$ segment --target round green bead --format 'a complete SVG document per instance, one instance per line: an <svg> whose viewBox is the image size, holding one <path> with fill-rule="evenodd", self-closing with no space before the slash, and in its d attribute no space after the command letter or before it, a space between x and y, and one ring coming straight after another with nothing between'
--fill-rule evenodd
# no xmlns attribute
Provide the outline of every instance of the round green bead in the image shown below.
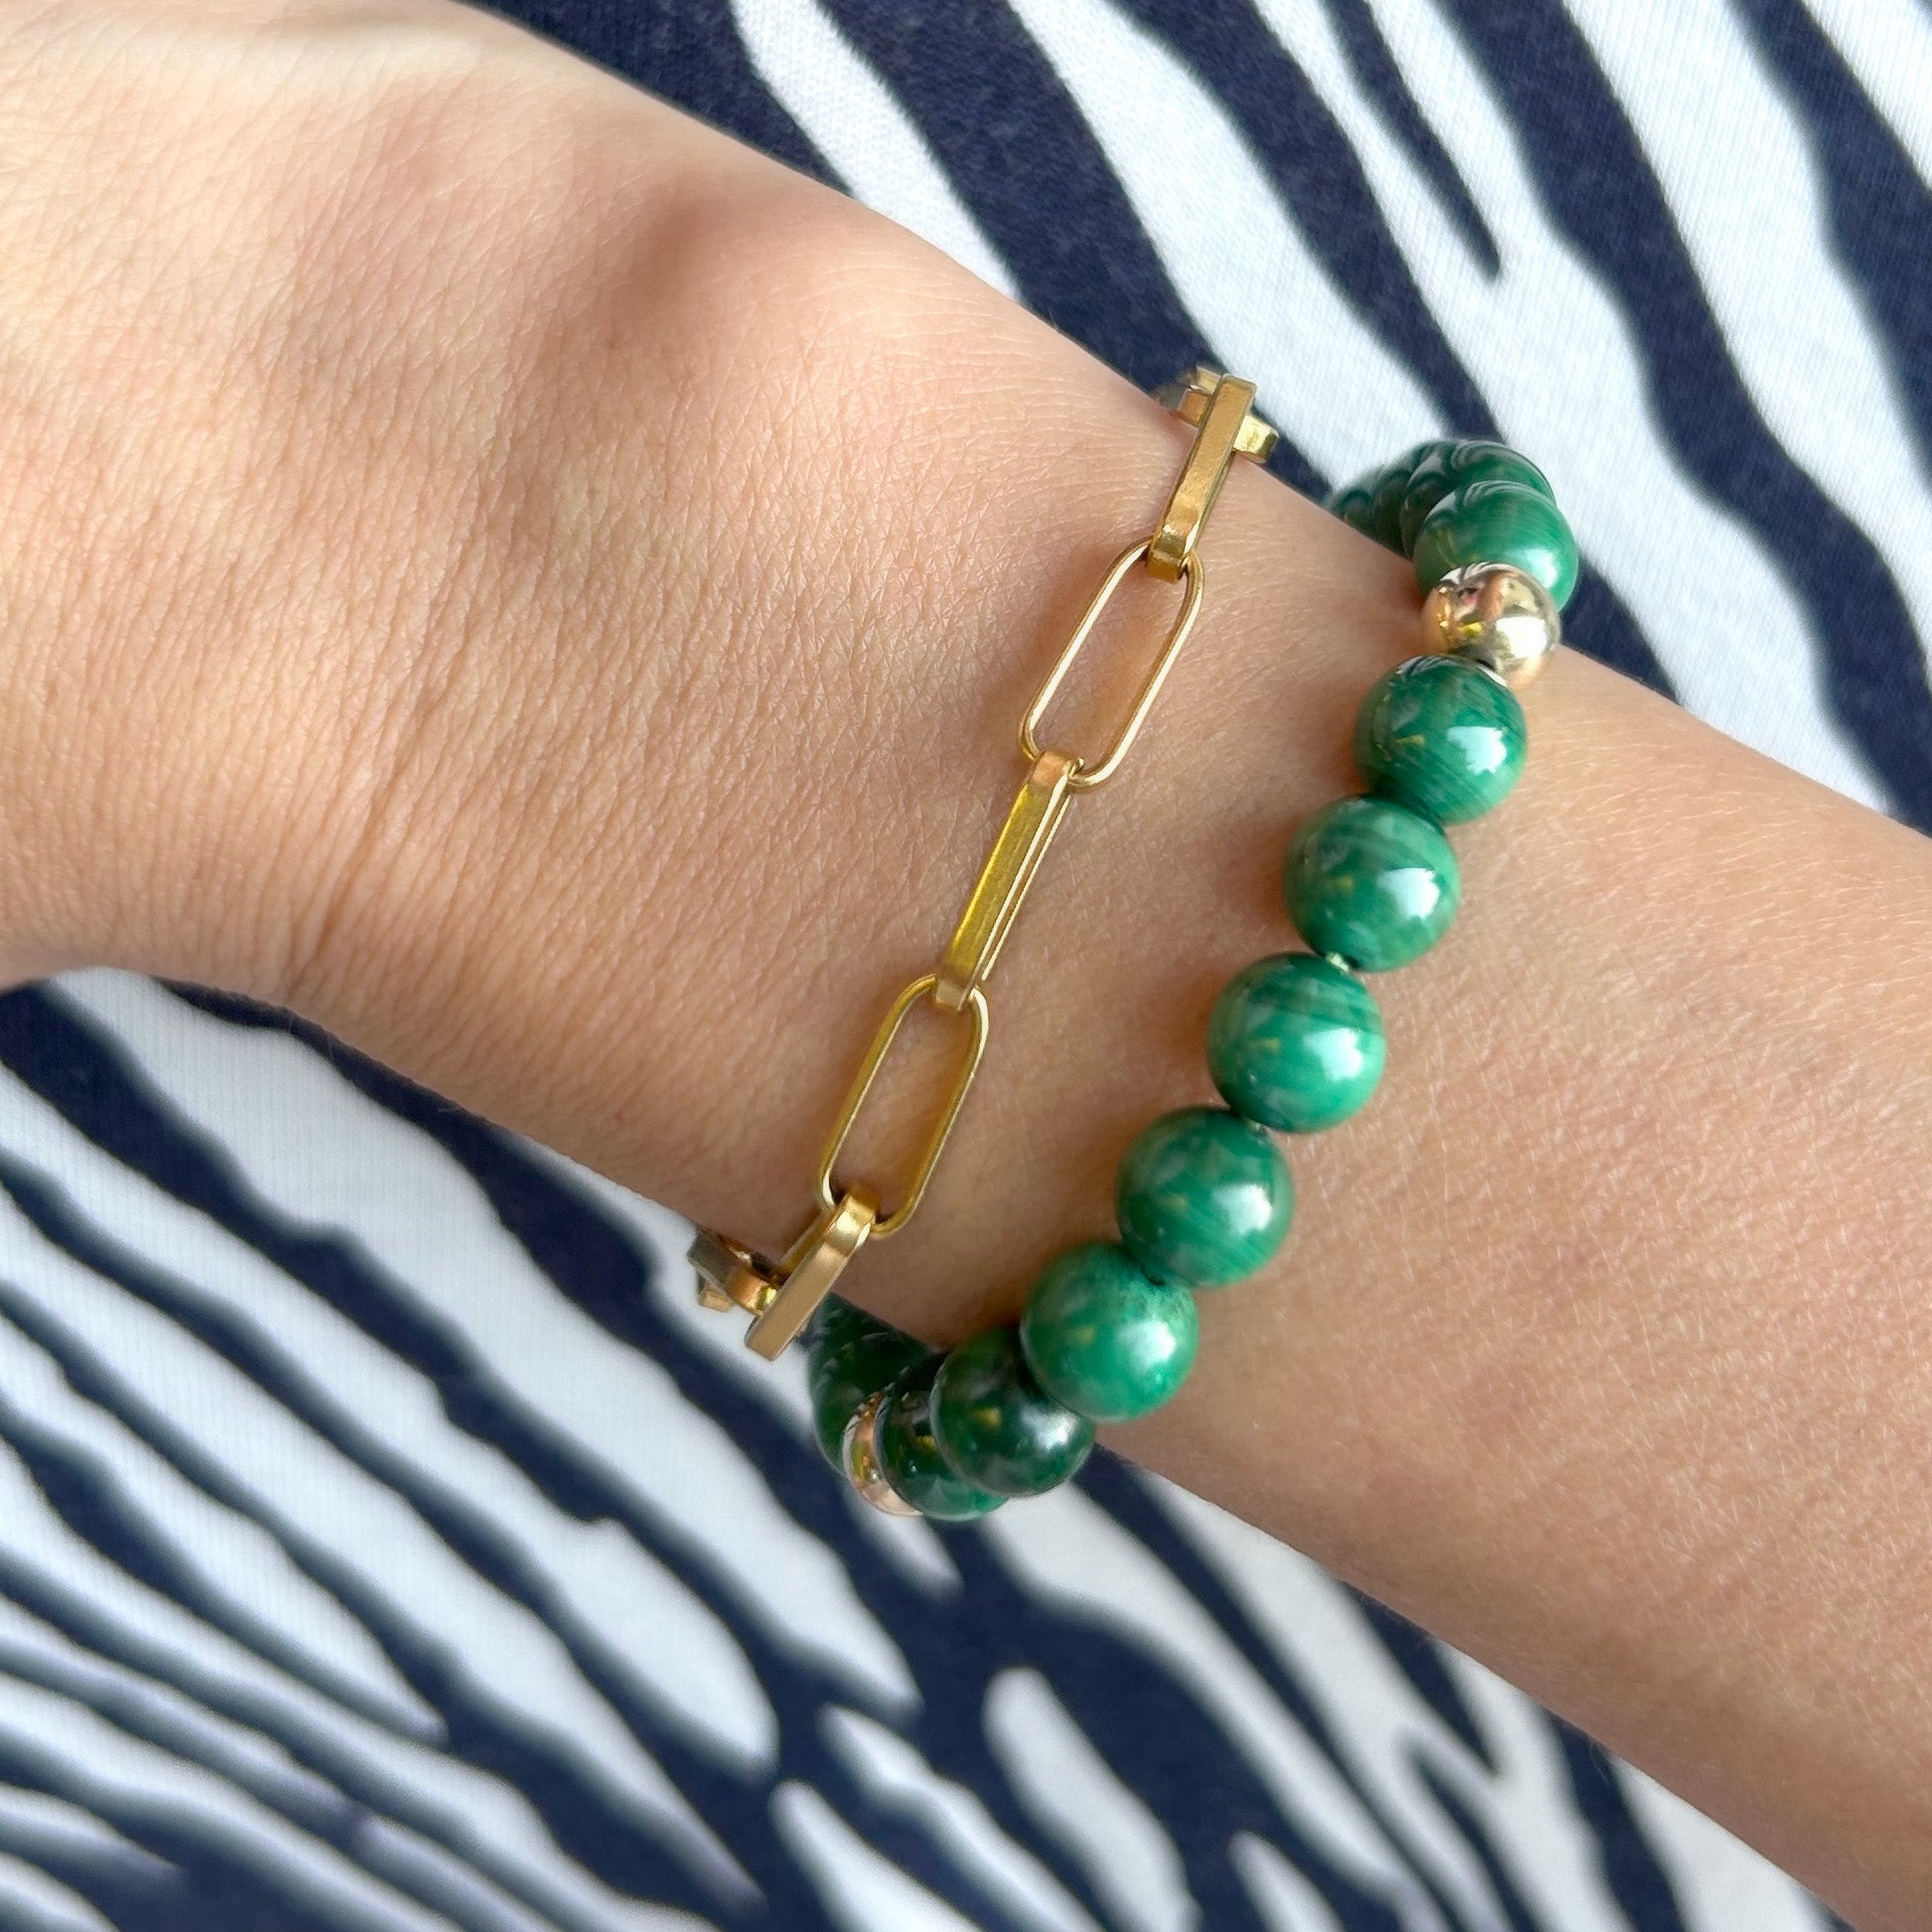
<svg viewBox="0 0 1932 1932"><path fill-rule="evenodd" d="M1067 1251L1048 1264L1035 1284L1020 1325L1021 1343L1036 1378L1046 1391L1074 1411L1097 1422L1121 1421L1144 1415L1169 1400L1191 1368L1198 1347L1198 1317L1194 1296L1185 1288L1152 1283L1119 1246L1092 1242Z"/></svg>
<svg viewBox="0 0 1932 1932"><path fill-rule="evenodd" d="M1415 466L1439 446L1437 439L1429 439L1412 445L1376 472L1365 532L1386 548L1401 554L1406 554L1401 538L1400 521L1401 506L1410 476Z"/></svg>
<svg viewBox="0 0 1932 1932"><path fill-rule="evenodd" d="M941 1454L956 1476L977 1488L1004 1496L1035 1495L1053 1488L1077 1472L1091 1449L1094 1425L1040 1388L1026 1363L1016 1327L989 1330L953 1348L939 1369L930 1404L931 1429Z"/></svg>
<svg viewBox="0 0 1932 1932"><path fill-rule="evenodd" d="M812 1331L808 1376L816 1436L823 1455L833 1468L843 1473L843 1437L849 1421L865 1402L918 1364L936 1356L927 1346L877 1320L834 1295L821 1306Z"/></svg>
<svg viewBox="0 0 1932 1932"><path fill-rule="evenodd" d="M1412 658L1385 675L1369 693L1358 716L1354 747L1359 770L1374 791L1449 825L1474 819L1501 803L1519 780L1528 746L1524 711L1515 695L1478 665L1442 655Z"/></svg>
<svg viewBox="0 0 1932 1932"><path fill-rule="evenodd" d="M1506 564L1539 580L1559 609L1568 601L1576 585L1579 562L1575 541L1562 514L1546 495L1524 483L1499 479L1474 481L1443 497L1420 523L1413 552L1417 579L1425 593L1452 568L1481 562Z"/></svg>
<svg viewBox="0 0 1932 1932"><path fill-rule="evenodd" d="M1450 924L1460 898L1459 874L1453 853L1438 827L1427 818L1393 801L1365 797L1339 800L1311 816L1294 840L1284 866L1282 885L1287 910L1299 933L1315 951L1336 956L1366 970L1382 971L1409 963L1427 949Z"/></svg>
<svg viewBox="0 0 1932 1932"><path fill-rule="evenodd" d="M1404 552L1412 553L1422 523L1438 502L1455 490L1477 481L1506 480L1523 484L1554 501L1554 494L1540 469L1527 457L1502 442L1480 439L1455 439L1436 443L1411 469L1397 517Z"/></svg>
<svg viewBox="0 0 1932 1932"><path fill-rule="evenodd" d="M960 1479L942 1457L932 1430L931 1415L933 1386L943 1358L936 1355L893 1381L880 1409L877 1440L880 1465L895 1492L924 1517L943 1522L968 1522L995 1511L1006 1499Z"/></svg>
<svg viewBox="0 0 1932 1932"><path fill-rule="evenodd" d="M1197 1287L1223 1285L1255 1272L1277 1251L1289 1230L1294 1207L1293 1182L1277 1148L1264 1130L1219 1108L1197 1107L1161 1115L1138 1135L1123 1156L1116 1177L1115 1209L1124 1246L1153 1281Z"/></svg>
<svg viewBox="0 0 1932 1932"><path fill-rule="evenodd" d="M1373 1093L1384 1066L1385 1043L1379 1012L1372 995L1349 972L1317 954L1285 953L1254 961L1231 980L1216 1002L1208 1024L1207 1053L1210 1076L1230 1107L1245 1118L1278 1131L1304 1133L1330 1128L1357 1112Z"/></svg>
<svg viewBox="0 0 1932 1932"><path fill-rule="evenodd" d="M1333 489L1324 500L1324 506L1330 513L1365 535L1372 534L1370 520L1376 484L1380 481L1380 471L1373 471Z"/></svg>

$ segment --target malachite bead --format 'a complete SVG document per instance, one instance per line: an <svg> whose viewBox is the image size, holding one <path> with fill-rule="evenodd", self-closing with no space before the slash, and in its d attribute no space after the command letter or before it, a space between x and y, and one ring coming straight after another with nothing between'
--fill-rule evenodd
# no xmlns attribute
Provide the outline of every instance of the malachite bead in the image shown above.
<svg viewBox="0 0 1932 1932"><path fill-rule="evenodd" d="M828 1294L819 1305L807 1327L805 1339L808 1347L835 1346L870 1328L883 1328L886 1326L836 1294Z"/></svg>
<svg viewBox="0 0 1932 1932"><path fill-rule="evenodd" d="M991 1329L953 1348L938 1370L930 1410L932 1433L946 1464L968 1485L1003 1496L1029 1496L1050 1490L1076 1473L1086 1459L1093 1441L1093 1424L1043 1390L1027 1365L1016 1327Z"/></svg>
<svg viewBox="0 0 1932 1932"><path fill-rule="evenodd" d="M1522 706L1513 693L1475 663L1444 656L1420 656L1388 672L1369 693L1358 716L1354 747L1358 768L1372 790L1449 825L1476 818L1502 802L1519 780L1526 755L1527 729Z"/></svg>
<svg viewBox="0 0 1932 1932"><path fill-rule="evenodd" d="M1040 1385L1066 1406L1096 1422L1124 1421L1149 1413L1176 1393L1193 1364L1200 1335L1195 1300L1189 1289L1152 1283L1121 1247L1093 1242L1067 1251L1048 1264L1034 1286L1019 1329L1023 1350Z"/></svg>
<svg viewBox="0 0 1932 1932"><path fill-rule="evenodd" d="M1509 480L1532 489L1554 502L1554 496L1543 473L1530 460L1504 443L1490 440L1454 439L1434 443L1411 469L1397 516L1404 553L1412 553L1423 521L1436 504L1451 492L1478 481Z"/></svg>
<svg viewBox="0 0 1932 1932"><path fill-rule="evenodd" d="M1220 1108L1199 1107L1172 1112L1155 1120L1130 1144L1116 1172L1115 1214L1124 1246L1146 1274L1157 1282L1198 1287L1221 1286L1253 1273L1270 1259L1287 1235L1293 1214L1293 1185L1286 1164L1265 1130Z"/></svg>
<svg viewBox="0 0 1932 1932"><path fill-rule="evenodd" d="M1473 481L1442 498L1421 522L1412 554L1418 582L1425 593L1451 568L1481 562L1508 564L1542 582L1559 610L1568 600L1576 585L1579 563L1576 544L1564 517L1546 495L1524 483L1500 479Z"/></svg>
<svg viewBox="0 0 1932 1932"><path fill-rule="evenodd" d="M1283 1132L1306 1133L1330 1128L1357 1112L1372 1094L1383 1069L1385 1046L1380 1014L1371 993L1348 971L1313 953L1283 953L1258 960L1234 976L1217 1000L1208 1024L1207 1052L1210 1076L1230 1107L1246 1119Z"/></svg>
<svg viewBox="0 0 1932 1932"><path fill-rule="evenodd" d="M1401 538L1400 513L1409 478L1415 466L1439 445L1433 440L1426 440L1410 446L1375 474L1365 532L1385 547L1400 554L1406 554Z"/></svg>
<svg viewBox="0 0 1932 1932"><path fill-rule="evenodd" d="M943 1359L936 1355L896 1379L888 1390L879 1412L877 1442L880 1465L897 1495L927 1518L945 1522L969 1522L995 1510L1007 1499L961 1480L941 1456L931 1425L932 1389Z"/></svg>
<svg viewBox="0 0 1932 1932"><path fill-rule="evenodd" d="M835 1296L828 1298L815 1318L810 1347L808 1378L816 1435L823 1455L833 1468L843 1473L843 1438L847 1424L863 1403L917 1365L935 1356L934 1351Z"/></svg>
<svg viewBox="0 0 1932 1932"><path fill-rule="evenodd" d="M1332 514L1363 534L1370 534L1370 515L1373 503L1375 485L1379 480L1378 470L1357 478L1332 490L1324 501L1324 507Z"/></svg>
<svg viewBox="0 0 1932 1932"><path fill-rule="evenodd" d="M1394 801L1366 797L1339 800L1314 814L1295 837L1283 869L1283 894L1290 917L1311 948L1370 971L1390 970L1416 959L1448 928L1459 901L1460 884L1455 858L1440 829L1427 818Z"/></svg>

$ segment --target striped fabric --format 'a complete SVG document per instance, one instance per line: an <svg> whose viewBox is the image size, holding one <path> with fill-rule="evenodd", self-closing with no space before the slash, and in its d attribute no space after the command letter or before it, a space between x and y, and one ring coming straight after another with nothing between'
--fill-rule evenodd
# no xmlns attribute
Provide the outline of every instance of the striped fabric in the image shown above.
<svg viewBox="0 0 1932 1932"><path fill-rule="evenodd" d="M0 1926L168 1932L748 1928L1023 1932L1818 1932L1834 1923L1793 1881L1484 1672L1230 1519L1101 1456L1074 1488L953 1532L867 1516L810 1452L800 1364L768 1370L692 1303L676 1217L443 1105L292 1026L205 996L89 973L0 1003ZM1932 13L1918 0L529 0L532 24L906 223L1149 387L1203 356L1252 373L1285 436L1280 472L1309 490L1431 431L1496 431L1537 454L1573 515L1590 565L1571 625L1582 645L1827 783L1932 826L1932 711L1919 637L1932 635Z"/></svg>

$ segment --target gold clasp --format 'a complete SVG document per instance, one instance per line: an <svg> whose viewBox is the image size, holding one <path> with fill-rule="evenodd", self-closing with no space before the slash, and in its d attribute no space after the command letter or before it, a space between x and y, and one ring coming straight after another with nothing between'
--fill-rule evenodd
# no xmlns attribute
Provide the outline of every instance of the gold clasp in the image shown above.
<svg viewBox="0 0 1932 1932"><path fill-rule="evenodd" d="M1196 439L1146 554L1149 572L1165 581L1179 581L1191 559L1236 454L1264 462L1278 440L1278 431L1251 409L1256 392L1252 384L1199 365L1181 382L1161 392L1157 400L1198 429Z"/></svg>
<svg viewBox="0 0 1932 1932"><path fill-rule="evenodd" d="M687 1255L700 1277L699 1298L712 1309L743 1308L754 1316L746 1335L747 1346L768 1360L775 1360L802 1330L875 1227L879 1205L867 1190L856 1187L818 1214L776 1264L709 1229L699 1229Z"/></svg>
<svg viewBox="0 0 1932 1932"><path fill-rule="evenodd" d="M900 1203L888 1212L883 1210L869 1232L882 1241L896 1232L916 1209L952 1130L979 1065L987 1041L990 1019L984 993L975 986L967 991L961 1009L971 1022L968 1049ZM869 1046L820 1159L814 1190L822 1208L830 1209L837 1196L833 1171L852 1129L907 1014L920 999L937 993L940 975L931 972L909 983L894 1000Z"/></svg>
<svg viewBox="0 0 1932 1932"><path fill-rule="evenodd" d="M725 1313L734 1305L755 1316L763 1313L777 1293L776 1266L746 1247L714 1230L700 1226L687 1252L687 1258L698 1274L698 1298L703 1307Z"/></svg>
<svg viewBox="0 0 1932 1932"><path fill-rule="evenodd" d="M824 1209L779 1262L780 1279L768 1303L752 1322L746 1334L746 1345L767 1360L775 1360L803 1329L848 1264L877 1228L878 1201L866 1190L857 1186Z"/></svg>

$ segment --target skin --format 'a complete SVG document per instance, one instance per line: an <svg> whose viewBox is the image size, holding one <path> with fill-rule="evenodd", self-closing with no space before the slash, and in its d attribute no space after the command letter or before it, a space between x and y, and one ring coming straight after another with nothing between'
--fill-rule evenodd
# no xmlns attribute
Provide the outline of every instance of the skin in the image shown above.
<svg viewBox="0 0 1932 1932"><path fill-rule="evenodd" d="M0 966L13 979L97 960L222 984L290 1005L428 1084L696 1215L774 1248L804 1219L815 1152L865 1041L898 985L930 965L1021 774L1013 724L1108 559L1158 513L1187 433L1095 363L904 234L498 23L438 7L63 4L10 7L0 37L6 167L0 170ZM1301 1209L1285 1256L1255 1281L1203 1298L1201 1362L1184 1394L1117 1444L1299 1546L1513 1678L1782 1860L1869 1932L1932 1916L1931 1525L1932 1318L1919 1291L1932 1221L1932 846L1733 744L1584 659L1565 654L1529 694L1530 769L1498 815L1457 832L1465 908L1439 948L1376 985L1391 1043L1383 1088L1356 1120L1291 1149ZM863 1257L841 1288L934 1341L1010 1316L1047 1255L1107 1228L1112 1162L1153 1113L1209 1098L1200 1042L1213 994L1245 961L1289 943L1273 879L1296 820L1346 787L1354 708L1417 637L1408 569L1255 471L1231 478L1208 542L1208 614L1121 778L1076 805L993 981L993 1045L959 1133L912 1230ZM1091 746L1173 594L1149 582L1124 595L1109 661L1050 731ZM882 1174L925 1116L917 1078L883 1093L852 1171ZM953 1039L926 1015L935 1078Z"/></svg>

